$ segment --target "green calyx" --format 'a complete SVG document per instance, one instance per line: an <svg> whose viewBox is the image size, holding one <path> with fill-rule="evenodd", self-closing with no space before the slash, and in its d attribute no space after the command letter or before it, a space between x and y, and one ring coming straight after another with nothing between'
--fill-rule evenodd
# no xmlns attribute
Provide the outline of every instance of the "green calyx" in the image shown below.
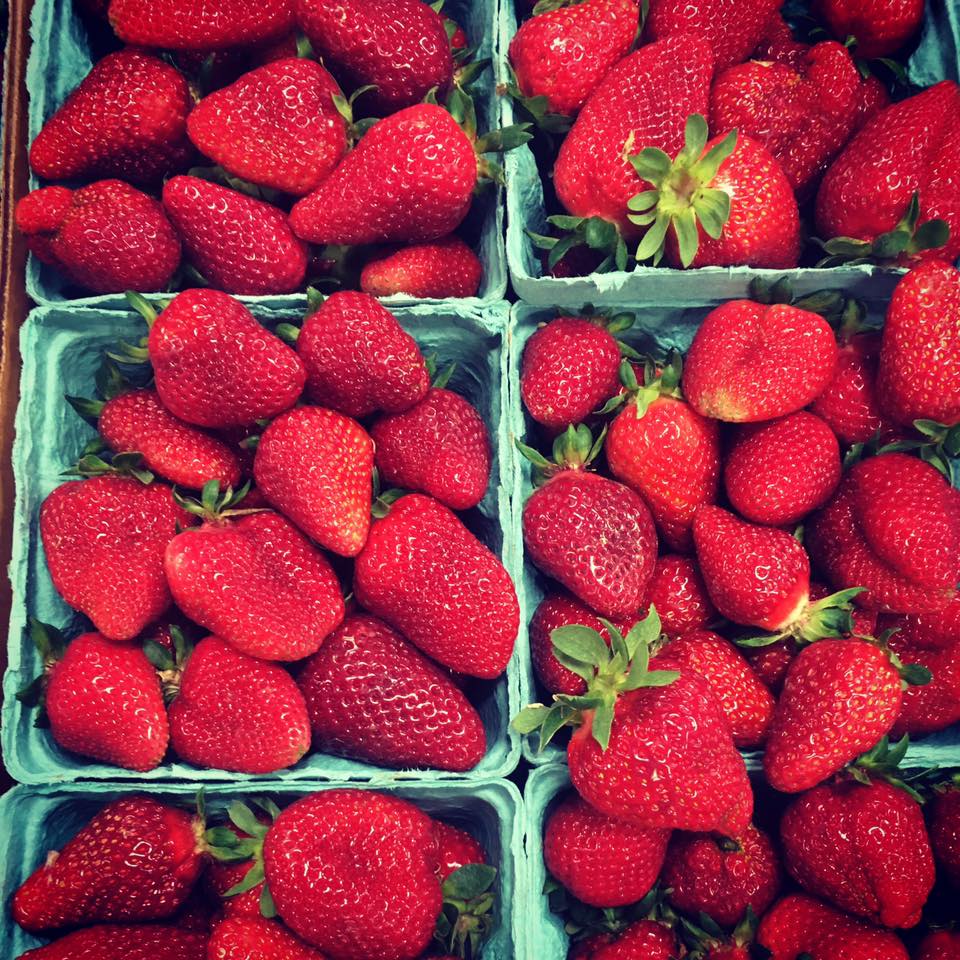
<svg viewBox="0 0 960 960"><path fill-rule="evenodd" d="M730 216L730 197L726 192L711 186L722 164L735 151L738 135L735 129L704 154L708 136L707 122L702 115L694 114L688 118L685 131L685 145L674 160L658 148L648 147L629 159L639 177L651 184L652 188L637 194L628 201L630 222L648 227L635 253L637 262L652 261L653 265L659 264L664 254L668 230L672 227L676 237L682 266L689 267L696 255L699 245L698 225L711 239L719 239Z"/></svg>
<svg viewBox="0 0 960 960"><path fill-rule="evenodd" d="M379 491L379 474L375 469L374 474L374 494L371 507L371 514L376 519L383 519L388 515L393 504L406 495L408 491L398 488L389 489L385 491Z"/></svg>
<svg viewBox="0 0 960 960"><path fill-rule="evenodd" d="M682 358L679 351L671 350L666 363L659 367L652 358L643 358L643 383L639 381L635 367L629 360L623 360L620 367L620 379L624 389L616 396L611 398L598 413L604 415L619 409L629 402L633 404L633 413L639 419L643 417L656 399L666 396L677 398L681 397L680 383L682 374Z"/></svg>
<svg viewBox="0 0 960 960"><path fill-rule="evenodd" d="M642 900L624 907L610 908L599 908L584 903L576 898L554 878L548 876L542 892L548 897L551 912L561 917L564 922L564 930L574 943L596 934L610 934L616 936L625 931L631 924L643 920L651 920L673 925L678 917L665 901L665 890L656 884Z"/></svg>
<svg viewBox="0 0 960 960"><path fill-rule="evenodd" d="M606 436L606 427L594 441L591 431L586 425L581 424L577 426L571 425L553 441L552 459L546 458L543 454L519 440L515 441L518 450L536 469L536 481L541 484L557 473L567 470L578 470L587 468L599 454Z"/></svg>
<svg viewBox="0 0 960 960"><path fill-rule="evenodd" d="M685 918L680 919L679 933L688 950L687 957L691 960L705 960L711 956L712 951L725 946L743 947L753 943L759 921L749 905L743 918L730 935L726 932L706 913L700 912L696 924Z"/></svg>
<svg viewBox="0 0 960 960"><path fill-rule="evenodd" d="M564 114L551 112L549 106L549 98L544 95L528 97L521 90L516 75L511 66L507 65L507 81L498 88L498 94L509 96L523 111L537 129L548 134L562 135L569 131L574 119ZM557 0L540 0L545 3L557 2ZM559 0L558 6L564 1Z"/></svg>
<svg viewBox="0 0 960 960"><path fill-rule="evenodd" d="M454 361L441 369L439 368L438 357L437 353L432 353L424 358L425 365L429 376L432 388L437 389L443 389L447 387L457 367L457 363Z"/></svg>
<svg viewBox="0 0 960 960"><path fill-rule="evenodd" d="M889 737L883 737L875 747L861 755L847 767L845 772L853 779L862 784L868 785L875 780L883 780L893 786L903 790L919 803L924 803L924 798L920 792L911 785L911 781L921 779L928 776L928 771L921 771L913 777L905 777L899 767L906 755L909 745L909 736L905 735L898 741L891 743Z"/></svg>
<svg viewBox="0 0 960 960"><path fill-rule="evenodd" d="M536 248L547 251L548 268L554 268L572 248L585 246L604 255L604 259L594 268L594 272L603 273L614 270L625 271L630 260L629 252L616 224L599 217L580 217L565 215L555 215L547 218L547 222L563 235L557 237L526 231Z"/></svg>
<svg viewBox="0 0 960 960"><path fill-rule="evenodd" d="M139 452L133 451L118 453L107 459L88 449L71 468L63 472L62 476L89 478L110 475L129 476L135 478L145 485L152 483L155 478L153 473L144 466L143 457ZM93 444L102 448L102 444L95 440Z"/></svg>
<svg viewBox="0 0 960 960"><path fill-rule="evenodd" d="M36 707L38 711L34 721L34 727L44 727L49 725L45 709L45 692L50 672L65 653L67 642L59 629L29 616L27 627L28 633L41 661L41 671L32 681L16 693L16 699L28 707Z"/></svg>
<svg viewBox="0 0 960 960"><path fill-rule="evenodd" d="M368 117L358 121L354 120L354 105L361 96L377 89L376 85L365 85L358 88L347 98L339 93L332 94L332 101L338 113L345 122L347 129L347 138L350 145L355 145L373 125L378 122L379 118Z"/></svg>
<svg viewBox="0 0 960 960"><path fill-rule="evenodd" d="M219 165L190 168L187 175L234 190L249 197L276 205L283 202L284 194L279 190L263 186L236 176ZM210 286L209 282L196 269L186 265L186 279L190 286Z"/></svg>
<svg viewBox="0 0 960 960"><path fill-rule="evenodd" d="M798 646L802 647L821 639L849 636L853 633L853 599L863 592L866 588L856 587L839 591L822 599L809 604L800 616L784 630L762 635L739 638L736 642L739 646L747 648L762 648L784 639L792 639Z"/></svg>
<svg viewBox="0 0 960 960"><path fill-rule="evenodd" d="M200 517L206 522L215 522L232 517L264 512L266 508L251 508L245 509L237 507L251 490L249 481L235 491L229 485L221 491L219 480L210 480L202 488L199 499L184 494L176 487L173 491L173 498L180 507L193 515Z"/></svg>
<svg viewBox="0 0 960 960"><path fill-rule="evenodd" d="M169 705L179 693L181 675L193 648L183 632L178 626L171 624L169 630L173 644L172 651L153 639L146 639L143 644L143 653L158 672L165 704Z"/></svg>
<svg viewBox="0 0 960 960"><path fill-rule="evenodd" d="M473 960L479 956L493 926L493 910L496 900L496 894L493 888L498 872L494 867L484 864L468 864L451 873L442 884L443 906L437 920L434 939L447 952L464 960Z"/></svg>
<svg viewBox="0 0 960 960"><path fill-rule="evenodd" d="M757 277L750 282L750 299L766 305L785 304L820 315L837 329L839 338L844 342L865 329L866 307L861 301L845 296L841 291L829 290L815 291L803 297L795 297L791 280L785 276L775 280Z"/></svg>
<svg viewBox="0 0 960 960"><path fill-rule="evenodd" d="M650 670L651 651L660 639L661 620L652 606L647 617L633 626L625 637L611 622L601 620L611 640L609 647L597 631L585 626L564 626L551 633L554 657L565 667L587 682L587 693L581 696L555 695L553 705L549 707L539 704L526 707L513 720L514 729L523 734L540 731L539 749L543 750L561 726L576 726L583 722L585 712L592 712L592 736L604 751L609 744L616 702L621 694L642 688L668 686L680 676L674 670Z"/></svg>
<svg viewBox="0 0 960 960"><path fill-rule="evenodd" d="M913 426L919 435L919 439L898 441L880 447L877 452L882 453L897 451L906 451L917 452L921 458L940 472L949 481L953 485L953 472L952 461L960 456L960 424L951 426L930 420L919 419L913 422Z"/></svg>
<svg viewBox="0 0 960 960"><path fill-rule="evenodd" d="M903 689L913 686L924 686L931 682L933 676L931 671L926 667L917 663L905 664L890 646L888 642L891 636L898 632L898 628L892 628L882 632L877 638L867 637L860 638L876 643L886 654L890 661L901 677L901 685Z"/></svg>

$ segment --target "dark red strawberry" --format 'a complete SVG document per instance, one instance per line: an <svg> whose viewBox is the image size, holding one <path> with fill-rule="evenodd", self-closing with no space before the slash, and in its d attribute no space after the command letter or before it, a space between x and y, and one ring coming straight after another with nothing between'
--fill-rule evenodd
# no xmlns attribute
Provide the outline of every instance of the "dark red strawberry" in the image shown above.
<svg viewBox="0 0 960 960"><path fill-rule="evenodd" d="M696 562L692 558L666 553L657 559L645 596L643 608L654 606L660 618L663 632L668 636L675 636L690 630L705 627L718 617Z"/></svg>
<svg viewBox="0 0 960 960"><path fill-rule="evenodd" d="M928 934L916 948L915 960L956 960L960 955L960 933L949 930L938 930Z"/></svg>
<svg viewBox="0 0 960 960"><path fill-rule="evenodd" d="M261 917L235 917L229 917L218 924L210 937L207 956L223 960L325 960L322 955L289 932L278 922Z"/></svg>
<svg viewBox="0 0 960 960"><path fill-rule="evenodd" d="M953 887L960 887L960 791L953 789L951 785L937 790L928 808L929 834L937 864Z"/></svg>
<svg viewBox="0 0 960 960"><path fill-rule="evenodd" d="M858 96L858 113L855 127L857 131L880 112L890 105L891 101L888 89L877 76L873 75L863 79Z"/></svg>
<svg viewBox="0 0 960 960"><path fill-rule="evenodd" d="M486 738L480 716L451 678L384 623L372 617L351 614L324 643L319 652L306 661L296 680L306 701L316 749L390 767L403 768L427 768L462 771L474 768L486 752Z"/></svg>
<svg viewBox="0 0 960 960"><path fill-rule="evenodd" d="M175 926L152 925L126 926L109 924L93 926L69 934L45 946L32 949L21 955L21 960L115 960L119 956L129 960L208 960L206 934L179 929Z"/></svg>
<svg viewBox="0 0 960 960"><path fill-rule="evenodd" d="M463 830L441 821L433 821L433 833L437 848L437 875L442 883L453 873L465 865L474 864L484 864L487 858L484 850L479 842Z"/></svg>
<svg viewBox="0 0 960 960"><path fill-rule="evenodd" d="M449 236L433 242L410 245L376 255L365 263L360 278L360 287L363 292L378 297L401 295L418 299L432 299L472 297L477 296L482 276L482 264L472 249L456 236Z"/></svg>
<svg viewBox="0 0 960 960"><path fill-rule="evenodd" d="M75 180L115 177L138 184L152 183L187 166L193 151L186 134L186 119L192 104L187 81L177 70L159 58L130 49L111 53L98 62L39 133L30 148L30 167L42 179Z"/></svg>
<svg viewBox="0 0 960 960"><path fill-rule="evenodd" d="M589 955L589 960L672 960L676 955L678 948L676 936L670 928L656 921L650 920L640 920L633 923L611 943L600 946Z"/></svg>
<svg viewBox="0 0 960 960"><path fill-rule="evenodd" d="M761 38L753 53L752 60L782 63L799 70L806 61L807 52L811 49L808 44L797 42L791 28L783 18L782 14L778 9L767 21Z"/></svg>
<svg viewBox="0 0 960 960"><path fill-rule="evenodd" d="M858 57L865 58L888 57L897 52L919 30L924 14L924 0L818 0L815 9L837 39L845 43L851 36L855 42L853 48Z"/></svg>

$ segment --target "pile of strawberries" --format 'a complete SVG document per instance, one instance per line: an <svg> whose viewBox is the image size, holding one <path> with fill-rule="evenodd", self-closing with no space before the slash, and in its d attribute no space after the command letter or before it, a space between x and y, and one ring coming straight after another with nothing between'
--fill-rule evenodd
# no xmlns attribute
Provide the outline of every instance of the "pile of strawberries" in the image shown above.
<svg viewBox="0 0 960 960"><path fill-rule="evenodd" d="M193 765L260 775L295 765L311 748L386 766L467 771L486 754L485 724L466 693L489 696L482 683L500 676L511 656L520 621L515 589L501 562L454 512L476 508L489 487L491 450L487 427L472 403L445 386L452 369L431 378L429 363L395 317L370 295L346 291L312 301L302 327L281 325L288 343L260 324L240 302L217 290L186 290L157 310L140 296L132 296L150 328L141 344L124 344L107 356L98 379L102 399L70 399L100 432L71 472L82 477L55 488L40 509L40 534L53 585L93 627L65 644L53 628L32 622L45 672L21 697L43 700L52 739L68 752L137 771L152 770L172 754Z"/></svg>
<svg viewBox="0 0 960 960"><path fill-rule="evenodd" d="M256 811L238 800L228 805L226 815L208 826L202 795L195 813L148 796L130 795L107 804L58 852L53 850L12 896L11 909L17 924L34 935L59 939L20 955L31 960L368 960L456 959L475 955L491 928L497 873L477 839L454 825L433 819L412 803L397 796L354 789L333 789L304 796L281 811L269 798L256 800Z"/></svg>
<svg viewBox="0 0 960 960"><path fill-rule="evenodd" d="M817 0L797 23L810 41L801 43L781 13L781 0L739 3L710 0L542 0L522 24L508 47L512 81L504 86L518 102L518 111L542 127L537 156L548 190L549 234L530 234L544 254L544 270L561 277L662 262L676 268L747 265L778 270L814 263L902 263L924 250L950 262L960 254L960 222L951 173L960 162L960 144L954 134L960 115L960 87L948 79L922 90L906 86L903 66L889 58L908 52L924 17L924 0ZM895 103L881 77L896 77Z"/></svg>

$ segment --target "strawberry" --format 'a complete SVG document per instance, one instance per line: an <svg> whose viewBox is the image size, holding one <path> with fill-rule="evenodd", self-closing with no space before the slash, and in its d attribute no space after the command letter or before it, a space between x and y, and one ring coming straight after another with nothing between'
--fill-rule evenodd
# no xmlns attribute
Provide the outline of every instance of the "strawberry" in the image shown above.
<svg viewBox="0 0 960 960"><path fill-rule="evenodd" d="M224 960L324 960L324 956L290 933L278 922L260 917L230 917L217 924L209 941L208 956Z"/></svg>
<svg viewBox="0 0 960 960"><path fill-rule="evenodd" d="M838 440L827 424L812 413L800 411L776 420L738 427L724 466L724 485L731 504L747 521L774 526L796 525L806 514L823 506L836 490L842 475Z"/></svg>
<svg viewBox="0 0 960 960"><path fill-rule="evenodd" d="M917 923L934 883L934 863L920 805L907 791L883 781L865 778L867 782L844 781L818 786L796 799L783 814L780 827L786 867L804 889L851 913L887 927L912 927Z"/></svg>
<svg viewBox="0 0 960 960"><path fill-rule="evenodd" d="M876 115L891 104L890 94L886 87L877 76L872 75L863 79L858 95L858 111L854 130L857 131Z"/></svg>
<svg viewBox="0 0 960 960"><path fill-rule="evenodd" d="M339 583L326 558L287 519L271 511L258 511L232 518L229 494L218 498L217 491L206 488L200 508L206 521L201 527L181 532L168 543L164 567L176 602L186 615L248 656L288 661L312 655L344 615Z"/></svg>
<svg viewBox="0 0 960 960"><path fill-rule="evenodd" d="M151 925L123 926L110 924L94 926L71 933L50 944L30 950L20 955L22 960L115 960L119 956L129 960L207 960L207 937L201 933L185 931L174 926Z"/></svg>
<svg viewBox="0 0 960 960"><path fill-rule="evenodd" d="M264 329L241 303L220 291L196 289L179 293L158 316L145 302L138 305L151 327L148 339L148 357L153 366L156 389L165 407L178 418L198 426L218 428L250 425L257 420L277 415L295 404L307 378L302 362L289 347Z"/></svg>
<svg viewBox="0 0 960 960"><path fill-rule="evenodd" d="M349 291L334 293L306 318L297 339L297 350L307 370L309 395L312 401L358 419L378 411L397 413L409 409L424 398L430 386L430 377L416 341L402 328L395 316L367 294Z"/></svg>
<svg viewBox="0 0 960 960"><path fill-rule="evenodd" d="M476 507L482 500L489 486L491 462L491 444L487 427L476 408L458 394L443 388L433 387L420 402L407 411L381 416L369 429L375 448L375 463L383 483L426 493L452 509L464 510Z"/></svg>
<svg viewBox="0 0 960 960"><path fill-rule="evenodd" d="M144 796L126 796L107 805L58 852L50 853L46 859L15 892L10 906L15 922L30 932L47 932L83 923L147 921L171 916L186 899L204 864L199 835L202 825L188 812Z"/></svg>
<svg viewBox="0 0 960 960"><path fill-rule="evenodd" d="M365 293L378 297L401 295L418 299L438 299L454 297L473 297L477 295L482 277L482 264L472 249L457 237L452 235L435 241L405 246L377 254L364 265L360 279L360 289Z"/></svg>
<svg viewBox="0 0 960 960"><path fill-rule="evenodd" d="M915 960L956 960L960 955L960 933L949 930L938 930L927 934L916 948Z"/></svg>
<svg viewBox="0 0 960 960"><path fill-rule="evenodd" d="M121 292L130 289L163 290L168 287L180 263L180 241L157 201L120 180L103 180L74 191L61 187L48 187L33 191L19 201L16 208L16 226L27 238L28 247L41 261L57 268L70 282L96 294Z"/></svg>
<svg viewBox="0 0 960 960"><path fill-rule="evenodd" d="M261 905L263 895L262 864L258 865L255 859L239 858L243 850L243 841L249 841L265 831L260 828L269 828L278 812L268 804L261 813L251 814L258 825L255 829L242 816L240 821L254 829L254 834L249 833L229 819L214 828L207 835L222 837L225 841L220 848L214 847L214 855L210 860L204 873L202 886L208 900L218 906L222 912L220 919L236 917L262 918ZM232 805L226 813L235 815L240 807ZM235 892L234 888L240 888L242 892Z"/></svg>
<svg viewBox="0 0 960 960"><path fill-rule="evenodd" d="M37 176L48 179L75 180L115 177L138 184L153 183L187 165L193 150L186 136L186 119L192 104L187 81L176 69L156 57L134 50L119 50L102 58L52 117L47 121L30 147L30 167Z"/></svg>
<svg viewBox="0 0 960 960"><path fill-rule="evenodd" d="M607 464L613 476L641 495L651 511L659 533L668 548L680 551L691 550L693 517L699 506L715 502L719 485L720 463L720 440L718 423L701 416L683 399L679 389L680 363L677 355L658 373L651 362L647 364L642 387L629 363L623 363L623 378L628 390L622 397L629 400L610 426L605 445Z"/></svg>
<svg viewBox="0 0 960 960"><path fill-rule="evenodd" d="M644 599L643 608L654 606L660 618L663 632L670 637L695 629L705 627L718 617L696 562L689 557L665 553L657 559Z"/></svg>
<svg viewBox="0 0 960 960"><path fill-rule="evenodd" d="M778 162L795 192L802 197L807 196L832 159L846 143L857 121L861 88L861 78L847 49L839 43L830 41L816 44L805 51L802 62L794 66L785 63L754 60L730 67L718 75L711 90L710 125L715 131L737 129L741 134L762 143Z"/></svg>
<svg viewBox="0 0 960 960"><path fill-rule="evenodd" d="M530 108L557 115L574 116L606 74L633 46L639 27L639 10L636 0L584 0L584 2L559 5L552 4L543 12L534 11L534 16L521 25L509 46L509 58L522 96L537 101Z"/></svg>
<svg viewBox="0 0 960 960"><path fill-rule="evenodd" d="M110 0L109 15L110 23L118 37L126 43L168 49L206 51L256 43L278 37L294 28L294 0L275 0L267 4L251 0Z"/></svg>
<svg viewBox="0 0 960 960"><path fill-rule="evenodd" d="M316 749L395 768L423 768L464 771L474 768L487 750L482 719L449 675L428 660L391 628L373 617L351 614L325 642L320 650L305 662L296 679L306 701Z"/></svg>
<svg viewBox="0 0 960 960"><path fill-rule="evenodd" d="M779 10L771 15L767 21L760 40L752 55L753 61L760 61L782 63L799 70L804 66L810 46L796 41L791 28Z"/></svg>
<svg viewBox="0 0 960 960"><path fill-rule="evenodd" d="M745 829L734 837L724 837L683 833L673 834L667 853L662 878L664 885L669 888L668 899L676 909L694 916L706 914L723 927L733 927L741 921L748 910L761 917L776 897L782 884L780 859L768 835L750 823Z"/></svg>
<svg viewBox="0 0 960 960"><path fill-rule="evenodd" d="M601 908L621 907L642 900L655 884L662 865L670 832L663 829L648 829L599 813L574 794L566 799L549 814L544 828L543 853L546 866L552 876L582 902Z"/></svg>
<svg viewBox="0 0 960 960"><path fill-rule="evenodd" d="M797 793L814 787L874 746L889 733L898 715L902 701L901 676L887 652L872 641L852 639L822 639L803 649L791 662L769 731L764 758L764 769L771 786L782 792Z"/></svg>
<svg viewBox="0 0 960 960"><path fill-rule="evenodd" d="M356 561L353 586L357 602L372 614L386 621L428 656L459 673L491 679L503 672L511 656L519 625L519 612L515 590L507 572L495 555L466 528L452 512L430 497L410 493L386 507L387 513L373 522L367 542Z"/></svg>
<svg viewBox="0 0 960 960"><path fill-rule="evenodd" d="M196 177L178 176L168 181L163 187L163 206L182 240L186 259L211 285L233 294L256 295L290 293L300 288L307 272L307 247L291 231L286 215L278 208L242 193Z"/></svg>
<svg viewBox="0 0 960 960"><path fill-rule="evenodd" d="M368 94L371 109L387 114L418 104L431 89L446 90L453 80L453 64L450 45L441 15L419 0L382 0L374 10L361 0L293 0L299 25L309 39L314 50L349 89L372 85L375 89Z"/></svg>
<svg viewBox="0 0 960 960"><path fill-rule="evenodd" d="M938 867L953 887L960 887L960 791L949 788L936 791L928 808L929 814L929 836Z"/></svg>
<svg viewBox="0 0 960 960"><path fill-rule="evenodd" d="M437 875L442 884L452 874L465 865L486 863L486 854L479 842L466 832L447 823L434 820L433 825L433 833L437 848Z"/></svg>
<svg viewBox="0 0 960 960"><path fill-rule="evenodd" d="M751 422L774 419L799 410L815 399L831 381L837 357L836 338L828 323L815 313L785 304L763 305L750 300L727 301L709 313L697 331L685 359L683 389L688 402L702 415L732 422Z"/></svg>
<svg viewBox="0 0 960 960"><path fill-rule="evenodd" d="M296 764L310 748L310 723L303 697L290 675L281 667L240 653L218 637L213 636L202 639L190 655L179 679L179 690L169 708L171 745L181 760L198 766L251 774L270 773Z"/></svg>
<svg viewBox="0 0 960 960"><path fill-rule="evenodd" d="M854 49L858 57L866 59L891 56L907 43L919 29L924 15L924 0L818 0L814 8L837 39L845 43L851 36L855 41Z"/></svg>
<svg viewBox="0 0 960 960"><path fill-rule="evenodd" d="M909 426L917 419L928 419L950 426L960 422L960 337L957 333L957 319L960 315L960 272L946 263L931 261L911 270L898 284L891 299L883 332L877 383L877 394L882 411L898 424Z"/></svg>
<svg viewBox="0 0 960 960"><path fill-rule="evenodd" d="M110 639L129 640L166 611L172 599L163 571L163 553L178 527L190 524L189 515L174 502L171 489L161 484L145 485L130 477L104 476L63 484L46 497L40 511L40 531L49 572L54 586L68 604L90 617L98 631Z"/></svg>
<svg viewBox="0 0 960 960"><path fill-rule="evenodd" d="M670 928L654 920L640 920L633 923L613 942L595 949L589 956L589 960L673 960L678 949L676 937Z"/></svg>
<svg viewBox="0 0 960 960"><path fill-rule="evenodd" d="M347 126L335 103L335 97L342 96L335 80L320 64L308 59L286 58L272 62L246 73L232 84L204 97L188 117L188 134L198 149L231 174L261 186L300 196L313 191L339 162L347 148Z"/></svg>

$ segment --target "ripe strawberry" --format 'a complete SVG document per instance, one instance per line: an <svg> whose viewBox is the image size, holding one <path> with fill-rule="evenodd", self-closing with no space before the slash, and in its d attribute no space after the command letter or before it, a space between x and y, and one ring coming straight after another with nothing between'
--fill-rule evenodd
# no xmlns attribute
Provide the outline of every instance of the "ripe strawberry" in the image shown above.
<svg viewBox="0 0 960 960"><path fill-rule="evenodd" d="M771 15L766 23L760 40L752 55L752 60L782 63L799 70L805 64L810 45L796 41L791 28L778 10Z"/></svg>
<svg viewBox="0 0 960 960"><path fill-rule="evenodd" d="M314 652L343 617L343 603L337 579L326 558L287 519L271 511L260 511L230 520L230 510L206 500L209 511L203 527L184 531L172 539L166 549L165 570L175 600L186 615L249 656L283 661L298 660Z"/></svg>
<svg viewBox="0 0 960 960"><path fill-rule="evenodd" d="M418 403L407 411L381 416L369 429L375 448L375 463L383 483L426 493L452 509L465 510L477 506L484 497L490 482L491 445L487 427L476 408L458 394L436 386Z"/></svg>
<svg viewBox="0 0 960 960"><path fill-rule="evenodd" d="M81 923L148 921L170 917L187 897L203 866L200 833L202 825L188 812L144 796L126 796L107 805L57 853L48 854L47 859L16 891L10 904L14 920L26 930L36 933L71 927Z"/></svg>
<svg viewBox="0 0 960 960"><path fill-rule="evenodd" d="M817 12L837 39L844 43L851 36L856 42L854 49L858 57L866 59L888 57L897 52L918 31L924 15L924 0L818 0L815 6Z"/></svg>
<svg viewBox="0 0 960 960"><path fill-rule="evenodd" d="M950 787L937 789L928 808L929 834L938 867L953 887L960 887L960 791Z"/></svg>
<svg viewBox="0 0 960 960"><path fill-rule="evenodd" d="M316 749L388 767L467 771L478 765L486 750L486 738L480 716L451 678L385 624L372 617L351 614L325 642L320 651L306 661L296 680L305 699Z"/></svg>
<svg viewBox="0 0 960 960"><path fill-rule="evenodd" d="M485 864L487 855L479 842L466 832L447 823L434 820L433 825L433 833L437 848L437 875L442 883L453 873L465 865L474 864Z"/></svg>
<svg viewBox="0 0 960 960"><path fill-rule="evenodd" d="M286 215L278 208L242 193L196 177L178 176L168 181L163 188L164 209L182 239L186 259L210 284L229 293L244 295L282 294L295 291L302 285L307 269L307 247L291 231Z"/></svg>
<svg viewBox="0 0 960 960"><path fill-rule="evenodd" d="M764 305L748 300L734 300L723 304L709 313L697 331L685 359L683 389L689 403L702 415L732 422L751 422L774 419L799 410L815 399L825 388L832 378L837 356L836 338L828 323L817 314L785 304Z"/></svg>
<svg viewBox="0 0 960 960"><path fill-rule="evenodd" d="M732 927L739 923L749 908L757 916L762 916L777 895L782 884L780 859L768 835L751 824L733 838L685 833L674 833L667 852L662 878L664 885L669 889L668 900L676 909L694 916L705 913L723 927Z"/></svg>
<svg viewBox="0 0 960 960"><path fill-rule="evenodd" d="M212 857L203 876L203 883L208 899L220 907L224 918L241 917L261 918L261 899L264 885L262 880L240 893L230 893L234 888L241 884L245 887L248 873L256 867L255 860L222 860ZM228 822L219 829L229 830L238 840L247 840L251 836L233 824ZM262 823L268 822L261 818Z"/></svg>
<svg viewBox="0 0 960 960"><path fill-rule="evenodd" d="M78 180L115 177L138 184L153 183L187 165L193 152L186 134L186 119L192 104L187 81L177 70L155 56L129 49L111 53L99 61L44 126L30 147L30 166L36 175L45 179Z"/></svg>
<svg viewBox="0 0 960 960"><path fill-rule="evenodd" d="M323 956L290 933L278 922L261 917L230 917L220 922L215 928L209 941L207 956L225 960L324 960Z"/></svg>
<svg viewBox="0 0 960 960"><path fill-rule="evenodd" d="M408 409L423 399L429 389L430 377L416 341L402 328L395 317L372 297L363 293L345 291L335 293L325 300L317 310L307 316L297 339L297 350L307 370L309 396L312 401L358 419L378 411L397 413Z"/></svg>
<svg viewBox="0 0 960 960"><path fill-rule="evenodd" d="M890 94L885 85L874 74L862 80L858 96L858 112L854 130L857 131L876 115L891 104Z"/></svg>
<svg viewBox="0 0 960 960"><path fill-rule="evenodd" d="M698 567L693 559L681 555L665 554L658 558L648 585L642 609L654 606L661 620L662 631L669 637L676 636L690 630L705 627L718 617Z"/></svg>
<svg viewBox="0 0 960 960"><path fill-rule="evenodd" d="M357 558L354 573L354 593L361 606L396 629L428 656L459 673L490 679L503 672L511 656L519 625L519 612L515 590L508 574L494 554L469 531L450 510L425 495L409 494L392 503L384 517L374 520L365 546Z"/></svg>
<svg viewBox="0 0 960 960"><path fill-rule="evenodd" d="M782 792L797 793L814 787L874 746L889 733L899 713L902 697L900 674L887 653L873 642L851 639L821 639L802 650L791 662L768 735L763 767L771 786Z"/></svg>
<svg viewBox="0 0 960 960"><path fill-rule="evenodd" d="M149 311L148 322L151 326L148 342L149 359L153 366L156 388L165 407L178 418L199 426L218 428L250 425L259 419L275 416L294 405L302 392L307 375L300 360L286 344L265 330L242 304L222 292L198 289L180 292L158 316Z"/></svg>
<svg viewBox="0 0 960 960"><path fill-rule="evenodd" d="M153 925L127 926L109 924L89 927L69 934L47 945L30 950L21 955L21 960L115 960L119 956L129 960L207 960L207 937L202 933L182 930L174 926Z"/></svg>
<svg viewBox="0 0 960 960"><path fill-rule="evenodd" d="M40 511L40 531L48 568L55 588L69 605L87 615L102 634L111 639L126 640L135 637L143 628L160 617L170 605L171 596L163 571L163 552L179 526L189 526L190 516L174 502L170 487L160 484L145 485L130 477L104 476L63 484L46 497Z"/></svg>
<svg viewBox="0 0 960 960"><path fill-rule="evenodd" d="M823 506L836 490L841 474L840 452L837 438L827 424L812 413L801 411L776 420L738 427L724 467L724 485L731 504L743 517L756 523L789 527L799 522L806 514Z"/></svg>
<svg viewBox="0 0 960 960"><path fill-rule="evenodd" d="M261 186L300 196L312 192L335 167L347 149L347 127L334 102L334 97L341 96L336 80L318 63L308 59L286 58L272 62L246 73L232 84L205 97L192 112L188 120L188 134L199 150L233 175Z"/></svg>
<svg viewBox="0 0 960 960"><path fill-rule="evenodd" d="M600 946L589 955L589 960L672 960L677 954L678 947L676 936L670 928L654 920L640 920L633 923L610 944Z"/></svg>
<svg viewBox="0 0 960 960"><path fill-rule="evenodd" d="M33 191L19 201L16 208L16 226L27 238L28 247L41 261L57 268L70 282L96 294L121 292L130 289L157 291L166 289L179 265L181 253L180 241L157 201L120 180L103 180L74 191L61 187L48 187Z"/></svg>
<svg viewBox="0 0 960 960"><path fill-rule="evenodd" d="M368 94L371 109L385 115L419 103L433 87L444 92L453 80L453 65L450 44L441 16L420 0L381 0L375 9L358 0L294 0L298 24L307 36L314 50L349 89L372 84L376 89Z"/></svg>
<svg viewBox="0 0 960 960"><path fill-rule="evenodd" d="M633 46L639 28L639 10L636 0L586 0L582 3L553 6L523 23L510 43L509 58L520 91L525 98L545 98L544 110L549 113L570 116L575 115L606 74Z"/></svg>
<svg viewBox="0 0 960 960"><path fill-rule="evenodd" d="M307 796L285 809L265 837L264 852L266 879L280 916L292 931L329 956L351 960L369 957L417 958L430 942L442 902L441 886L435 874L436 848L430 819L409 802L377 792L353 789L333 789Z"/></svg>
<svg viewBox="0 0 960 960"><path fill-rule="evenodd" d="M454 297L473 297L477 295L482 277L482 264L472 249L458 237L450 235L436 241L405 246L378 254L367 261L361 273L360 290L375 297L385 297L399 294L418 299L440 299Z"/></svg>
<svg viewBox="0 0 960 960"><path fill-rule="evenodd" d="M566 799L549 814L544 828L543 853L548 872L583 903L602 908L621 907L641 901L655 884L662 865L670 832L663 829L648 829L599 813L574 794Z"/></svg>
<svg viewBox="0 0 960 960"><path fill-rule="evenodd" d="M278 37L294 29L294 5L292 0L275 0L267 4L251 0L110 0L109 20L117 36L126 43L177 50L195 50L206 51L252 44Z"/></svg>
<svg viewBox="0 0 960 960"><path fill-rule="evenodd" d="M825 899L846 911L887 927L912 927L917 923L934 883L934 862L920 804L904 790L881 780L873 781L864 782L846 781L818 786L796 799L784 813L780 827L785 863L792 876L810 893Z"/></svg>
<svg viewBox="0 0 960 960"><path fill-rule="evenodd" d="M927 934L916 948L915 960L957 960L960 956L960 933L949 930L938 930Z"/></svg>
<svg viewBox="0 0 960 960"><path fill-rule="evenodd" d="M960 424L960 337L957 333L957 319L960 315L960 273L950 264L933 261L922 265L908 273L898 284L891 299L884 328L877 383L878 398L883 412L897 423L908 426L918 419L929 419L948 425Z"/></svg>

